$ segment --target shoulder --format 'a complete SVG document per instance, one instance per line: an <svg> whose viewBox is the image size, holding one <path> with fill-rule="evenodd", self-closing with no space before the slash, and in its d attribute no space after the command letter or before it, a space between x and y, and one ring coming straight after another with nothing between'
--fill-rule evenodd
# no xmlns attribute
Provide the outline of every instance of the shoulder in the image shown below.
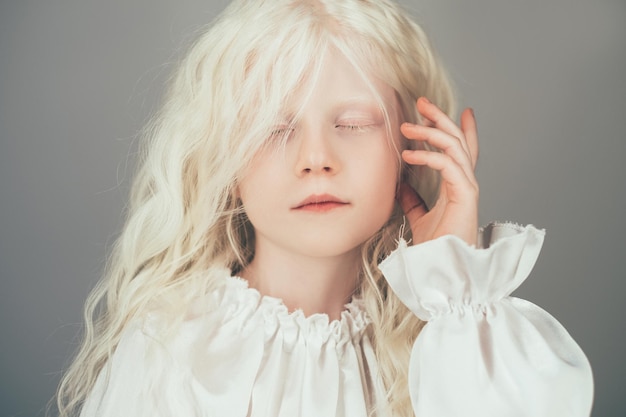
<svg viewBox="0 0 626 417"><path fill-rule="evenodd" d="M246 280L233 276L228 268L221 268L217 267L206 271L197 279L152 301L144 311L129 321L125 333L139 332L148 337L164 340L170 339L191 333L205 333L216 327L242 326L249 322L258 321L260 306L264 304L265 310L272 301L266 300L256 290L249 288Z"/></svg>

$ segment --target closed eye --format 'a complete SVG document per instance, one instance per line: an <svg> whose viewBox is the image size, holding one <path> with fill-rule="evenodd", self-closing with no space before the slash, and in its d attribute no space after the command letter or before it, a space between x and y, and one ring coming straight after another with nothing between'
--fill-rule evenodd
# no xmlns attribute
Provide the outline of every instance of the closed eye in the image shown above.
<svg viewBox="0 0 626 417"><path fill-rule="evenodd" d="M339 124L335 124L335 128L338 129L345 131L357 133L363 132L372 128L376 125L372 123L359 123L355 124L351 123L337 123Z"/></svg>

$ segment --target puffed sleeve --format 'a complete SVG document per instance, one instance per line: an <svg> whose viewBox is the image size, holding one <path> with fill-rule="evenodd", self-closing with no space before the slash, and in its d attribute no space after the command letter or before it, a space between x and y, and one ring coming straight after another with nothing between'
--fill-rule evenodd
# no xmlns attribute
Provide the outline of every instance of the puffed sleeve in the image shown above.
<svg viewBox="0 0 626 417"><path fill-rule="evenodd" d="M392 289L405 305L421 319L427 322L414 344L409 365L409 387L415 415L420 417L475 416L540 417L589 416L593 397L593 385L590 364L581 349L557 320L536 305L509 295L527 278L535 263L543 242L544 232L531 226L523 227L507 223L490 225L480 230L478 247L471 246L455 236L446 236L410 247L402 240L397 250L381 263L380 268Z"/></svg>

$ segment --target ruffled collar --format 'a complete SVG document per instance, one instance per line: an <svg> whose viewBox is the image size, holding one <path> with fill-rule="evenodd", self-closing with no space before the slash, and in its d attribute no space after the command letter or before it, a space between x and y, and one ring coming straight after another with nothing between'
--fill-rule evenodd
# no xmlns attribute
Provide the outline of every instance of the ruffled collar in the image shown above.
<svg viewBox="0 0 626 417"><path fill-rule="evenodd" d="M287 334L291 333L296 338L303 338L308 341L317 340L323 344L332 339L338 346L350 341L354 342L360 340L369 323L365 310L363 300L354 297L350 303L346 304L340 318L335 320L329 320L329 315L322 313L318 313L307 316L300 310L290 312L282 299L270 296L262 295L258 290L249 287L247 280L239 277L228 276L217 293L218 309L223 311L226 319L248 322L262 319L266 329L278 329Z"/></svg>

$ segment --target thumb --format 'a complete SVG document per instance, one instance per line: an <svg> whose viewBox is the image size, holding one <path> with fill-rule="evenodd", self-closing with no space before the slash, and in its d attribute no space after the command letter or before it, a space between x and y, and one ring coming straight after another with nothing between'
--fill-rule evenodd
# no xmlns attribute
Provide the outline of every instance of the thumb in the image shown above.
<svg viewBox="0 0 626 417"><path fill-rule="evenodd" d="M399 187L397 194L397 199L410 224L412 224L428 212L425 203L412 187L408 183L402 182Z"/></svg>

